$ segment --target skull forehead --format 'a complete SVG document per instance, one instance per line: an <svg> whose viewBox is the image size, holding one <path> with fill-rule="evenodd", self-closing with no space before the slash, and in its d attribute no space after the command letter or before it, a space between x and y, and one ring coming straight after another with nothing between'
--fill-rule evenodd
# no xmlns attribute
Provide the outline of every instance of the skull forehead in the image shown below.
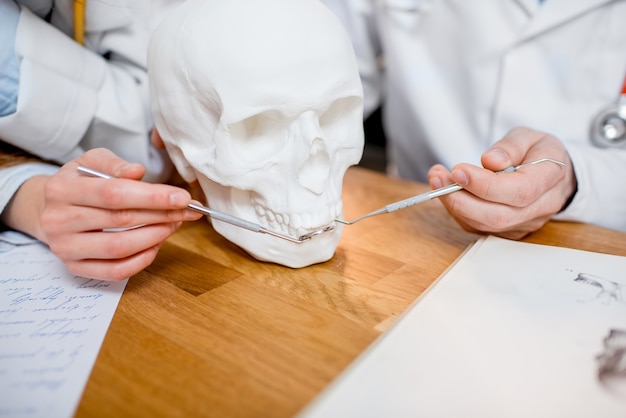
<svg viewBox="0 0 626 418"><path fill-rule="evenodd" d="M342 51L338 44L349 42L340 24L328 10L320 2L308 0L231 0L227 1L205 0L187 0L169 23L180 29L175 33L184 42L178 42L181 47L190 46L190 53L206 53L221 60L214 63L214 68L222 68L225 61L231 65L237 63L240 68L249 70L253 66L255 71L274 70L272 63L278 62L291 63L302 62L304 57L302 53L303 49L311 51L313 61L329 50L329 55ZM269 63L266 69L262 67L264 63ZM297 55L298 60L290 59Z"/></svg>
<svg viewBox="0 0 626 418"><path fill-rule="evenodd" d="M270 104L275 108L282 107L289 111L301 108L319 108L332 101L338 94L360 96L360 82L355 76L357 69L351 51L351 45L341 26L324 6L315 1L283 0L230 0L226 1L200 1L188 6L187 12L178 16L180 31L176 51L179 56L175 61L184 64L186 76L200 95L217 95L223 109L228 109L227 118L239 118L238 113L252 113Z"/></svg>

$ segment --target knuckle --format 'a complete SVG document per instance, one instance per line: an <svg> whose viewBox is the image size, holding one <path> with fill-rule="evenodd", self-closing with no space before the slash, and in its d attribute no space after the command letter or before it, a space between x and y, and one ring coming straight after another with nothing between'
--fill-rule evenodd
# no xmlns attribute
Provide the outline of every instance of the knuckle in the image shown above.
<svg viewBox="0 0 626 418"><path fill-rule="evenodd" d="M123 280L127 278L136 272L131 272L126 269L123 264L114 263L108 271L107 276L104 280L111 281L119 281Z"/></svg>
<svg viewBox="0 0 626 418"><path fill-rule="evenodd" d="M510 134L519 134L524 133L526 128L525 128L521 126L515 126L510 130Z"/></svg>
<svg viewBox="0 0 626 418"><path fill-rule="evenodd" d="M113 281L120 281L140 272L152 263L156 256L158 251L159 246L154 246L138 254L131 260L126 260L130 262L115 263L109 270L106 280Z"/></svg>
<svg viewBox="0 0 626 418"><path fill-rule="evenodd" d="M182 211L174 210L169 210L165 212L165 216L168 220L170 222L174 222L181 218L182 214L183 215Z"/></svg>
<svg viewBox="0 0 626 418"><path fill-rule="evenodd" d="M492 232L500 232L504 231L508 228L514 223L512 222L513 216L511 211L501 210L495 210L487 219L487 228Z"/></svg>
<svg viewBox="0 0 626 418"><path fill-rule="evenodd" d="M132 226L133 215L133 211L125 209L120 210L114 210L110 212L111 222L113 227L125 227Z"/></svg>
<svg viewBox="0 0 626 418"><path fill-rule="evenodd" d="M183 210L167 210L169 211L165 211L165 217L168 221L169 222L177 222L181 220L185 219L185 211Z"/></svg>
<svg viewBox="0 0 626 418"><path fill-rule="evenodd" d="M528 206L532 202L536 201L542 194L544 188L542 184L530 184L526 187L520 188L516 194L512 203L514 207L515 206L519 208Z"/></svg>
<svg viewBox="0 0 626 418"><path fill-rule="evenodd" d="M141 269L142 269L148 266L153 262L157 255L160 248L160 245L155 245L144 252L142 260L142 265Z"/></svg>
<svg viewBox="0 0 626 418"><path fill-rule="evenodd" d="M152 236L153 240L152 242L156 245L164 241L175 232L178 228L179 224L176 222L169 222L161 225L155 228Z"/></svg>
<svg viewBox="0 0 626 418"><path fill-rule="evenodd" d="M128 254L128 241L123 238L124 233L114 232L110 232L111 237L106 240L105 251L110 257L118 259L124 257Z"/></svg>
<svg viewBox="0 0 626 418"><path fill-rule="evenodd" d="M167 207L172 207L170 200L170 193L167 191L161 190L157 190L153 192L152 197L153 205L156 207L166 208Z"/></svg>
<svg viewBox="0 0 626 418"><path fill-rule="evenodd" d="M52 234L59 230L59 228L63 228L63 223L58 218L56 211L51 210L47 207L44 208L39 215L39 219L40 225L42 229L47 235Z"/></svg>
<svg viewBox="0 0 626 418"><path fill-rule="evenodd" d="M117 182L108 182L108 184L103 187L102 194L103 198L106 203L112 207L120 207L124 200L124 189L121 187L115 184Z"/></svg>
<svg viewBox="0 0 626 418"><path fill-rule="evenodd" d="M556 200L549 200L547 209L548 213L550 216L555 214L561 211L565 205L565 202L560 202Z"/></svg>
<svg viewBox="0 0 626 418"><path fill-rule="evenodd" d="M51 239L48 245L51 251L60 259L65 263L71 263L71 246L67 245L67 240L59 239Z"/></svg>
<svg viewBox="0 0 626 418"><path fill-rule="evenodd" d="M485 182L483 192L482 190L482 195L484 195L486 199L493 199L494 191L493 192L494 186L494 184L490 182ZM498 194L496 191L495 195L497 196Z"/></svg>
<svg viewBox="0 0 626 418"><path fill-rule="evenodd" d="M461 203L461 199L457 199L456 196L448 196L441 199L440 199L448 209L448 211L455 214L459 214L463 213L464 208Z"/></svg>
<svg viewBox="0 0 626 418"><path fill-rule="evenodd" d="M66 185L55 176L51 176L44 183L43 189L45 201L53 201L59 196L63 195L66 190Z"/></svg>
<svg viewBox="0 0 626 418"><path fill-rule="evenodd" d="M501 231L503 232L494 233L494 235L504 238L512 240L518 240L524 238L528 233L529 232L513 231Z"/></svg>
<svg viewBox="0 0 626 418"><path fill-rule="evenodd" d="M74 275L78 276L89 277L86 272L82 267L82 263L81 263L77 261L66 261L65 264L69 272Z"/></svg>

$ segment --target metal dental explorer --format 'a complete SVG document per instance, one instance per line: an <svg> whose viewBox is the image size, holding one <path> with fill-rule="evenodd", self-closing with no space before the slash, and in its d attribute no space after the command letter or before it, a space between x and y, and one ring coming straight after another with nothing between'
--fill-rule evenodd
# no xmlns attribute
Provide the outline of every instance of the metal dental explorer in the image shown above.
<svg viewBox="0 0 626 418"><path fill-rule="evenodd" d="M463 189L464 188L456 183L414 196L388 205L375 211L366 214L351 221L347 221L339 219L335 219L335 221L346 225L351 225L363 219L382 214L389 213L431 200ZM551 162L562 166L566 166L566 164L557 160L549 158L543 158L525 163L515 166L511 166L497 173L507 173L516 171L524 166L533 165L544 162Z"/></svg>
<svg viewBox="0 0 626 418"><path fill-rule="evenodd" d="M317 235L331 231L335 228L333 224L305 234L295 238L267 229L257 224L228 214L211 209L207 207L193 202L188 205L188 209L195 211L210 217L251 231L269 235L298 244L305 242ZM112 179L116 177L84 166L79 166L77 169L79 173L90 176L106 179Z"/></svg>

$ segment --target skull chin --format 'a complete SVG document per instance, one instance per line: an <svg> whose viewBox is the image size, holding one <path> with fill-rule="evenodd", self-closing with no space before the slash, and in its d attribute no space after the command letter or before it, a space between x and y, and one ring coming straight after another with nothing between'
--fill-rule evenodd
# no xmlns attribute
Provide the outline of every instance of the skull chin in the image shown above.
<svg viewBox="0 0 626 418"><path fill-rule="evenodd" d="M299 212L291 210L282 211L274 208L256 192L243 190L225 186L211 180L200 173L198 179L206 196L210 196L209 206L213 209L256 223L270 230L296 238L307 233L316 231L329 225L341 214L342 204L339 198L330 205L322 207L308 207L307 212ZM280 264L293 268L299 268L326 261L332 258L343 229L343 224L336 224L334 229L316 236L309 240L299 244L266 234L253 232L218 220L211 220L214 229L220 234L243 249L258 260Z"/></svg>

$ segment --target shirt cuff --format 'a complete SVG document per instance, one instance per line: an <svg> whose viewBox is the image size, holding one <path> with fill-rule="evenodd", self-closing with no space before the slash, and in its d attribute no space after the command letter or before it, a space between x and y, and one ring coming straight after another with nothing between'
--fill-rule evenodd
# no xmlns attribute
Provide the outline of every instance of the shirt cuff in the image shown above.
<svg viewBox="0 0 626 418"><path fill-rule="evenodd" d="M17 191L26 180L37 175L53 175L58 171L59 167L54 165L42 163L27 163L19 165L0 169L0 214L2 213Z"/></svg>

